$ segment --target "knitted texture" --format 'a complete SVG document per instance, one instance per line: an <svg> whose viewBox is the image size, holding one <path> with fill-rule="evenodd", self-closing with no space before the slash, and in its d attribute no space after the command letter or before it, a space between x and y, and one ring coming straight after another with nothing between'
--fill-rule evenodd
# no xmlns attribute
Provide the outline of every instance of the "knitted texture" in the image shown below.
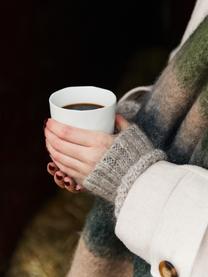
<svg viewBox="0 0 208 277"><path fill-rule="evenodd" d="M165 69L153 88L152 92L148 94L146 102L139 111L135 118L136 123L143 128L147 135L153 142L156 147L169 148L169 155L176 161L180 155L180 162L188 162L188 161L201 134L201 129L205 130L208 126L207 114L205 112L207 105L205 100L207 92L208 56L208 16L205 19L176 55ZM186 134L190 128L193 129L197 128L199 130L190 136ZM170 145L174 139L174 142L170 148ZM183 140L186 135L186 141ZM186 118L187 112L189 116ZM177 149L181 149L176 153ZM180 125L182 121L184 124Z"/></svg>
<svg viewBox="0 0 208 277"><path fill-rule="evenodd" d="M197 145L192 155L190 160L190 164L193 164L204 167L204 168L208 168L208 130L206 130L206 132L200 140Z"/></svg>
<svg viewBox="0 0 208 277"><path fill-rule="evenodd" d="M158 160L163 158L164 154L160 151L153 151L153 146L144 133L139 129L137 125L133 124L118 135L114 141L110 149L105 153L103 157L91 173L84 182L83 186L93 193L102 197L111 202L114 202L117 188L120 184L122 178L128 170L135 162L139 160L140 164L138 167L141 173L153 163Z"/></svg>
<svg viewBox="0 0 208 277"><path fill-rule="evenodd" d="M117 190L117 194L115 200L115 216L118 217L119 213L131 187L138 177L149 167L155 163L161 160L166 160L167 158L166 153L161 150L155 149L143 156L131 167L130 168L126 174L122 179L121 183Z"/></svg>
<svg viewBox="0 0 208 277"><path fill-rule="evenodd" d="M208 18L207 16L194 33L187 41L167 66L153 87L151 92L146 93L146 99L143 99L142 106L134 118L134 122L141 128L152 142L154 146L165 150L170 161L179 164L187 163L194 164L208 168L208 134L207 136L208 122L207 114L208 106L207 96L208 70ZM117 259L118 255L123 255L123 261L128 252L118 240L114 234L114 221L110 220L113 216L113 211L109 212L108 207L104 200L97 199L97 205L95 205L88 217L84 231L85 235L84 239L87 243L88 248L93 252L94 256L105 255L113 259ZM139 257L134 256L134 277L138 277L151 276L149 272L150 266ZM119 253L117 252L118 246L120 247ZM99 218L100 212L103 215ZM102 277L106 276L104 272ZM131 277L130 274L125 277ZM102 241L102 249L100 246Z"/></svg>
<svg viewBox="0 0 208 277"><path fill-rule="evenodd" d="M208 103L207 99L208 95L208 88L207 90L208 81L208 16L204 20L165 69L153 88L152 92L148 94L145 102L142 107L138 112L135 118L136 123L141 127L152 141L155 146L159 146L167 152L170 161L179 164L189 163L208 168L208 161L207 157L208 151L208 119L207 117ZM144 268L147 263L143 261L138 257L135 257L135 270L134 277L141 277L145 276L144 272L141 273L140 268ZM149 271L147 268L147 275Z"/></svg>

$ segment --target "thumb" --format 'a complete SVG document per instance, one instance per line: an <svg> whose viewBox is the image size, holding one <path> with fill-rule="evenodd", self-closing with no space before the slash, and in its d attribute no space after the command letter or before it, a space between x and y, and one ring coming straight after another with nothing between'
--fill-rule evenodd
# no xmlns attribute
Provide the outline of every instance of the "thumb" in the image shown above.
<svg viewBox="0 0 208 277"><path fill-rule="evenodd" d="M116 128L120 131L122 131L128 128L130 124L122 115L118 114L116 114L115 122L116 126Z"/></svg>

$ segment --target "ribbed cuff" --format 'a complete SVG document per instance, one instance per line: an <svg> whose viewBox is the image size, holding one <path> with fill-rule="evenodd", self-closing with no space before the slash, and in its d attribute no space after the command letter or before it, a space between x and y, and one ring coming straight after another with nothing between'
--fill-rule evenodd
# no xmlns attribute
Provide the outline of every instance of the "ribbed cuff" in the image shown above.
<svg viewBox="0 0 208 277"><path fill-rule="evenodd" d="M111 147L105 154L101 160L96 166L95 168L85 180L83 186L94 194L98 195L106 199L111 202L114 202L117 188L120 184L122 178L127 172L130 167L144 155L145 155L153 150L153 146L144 133L139 129L137 125L133 124L128 128L119 134L114 141L113 145Z"/></svg>
<svg viewBox="0 0 208 277"><path fill-rule="evenodd" d="M143 156L131 167L129 169L125 176L122 178L121 183L117 190L117 193L115 199L115 216L118 217L119 213L130 189L133 184L144 171L152 165L159 161L164 160L168 159L167 158L166 154L162 150L156 149L155 149Z"/></svg>

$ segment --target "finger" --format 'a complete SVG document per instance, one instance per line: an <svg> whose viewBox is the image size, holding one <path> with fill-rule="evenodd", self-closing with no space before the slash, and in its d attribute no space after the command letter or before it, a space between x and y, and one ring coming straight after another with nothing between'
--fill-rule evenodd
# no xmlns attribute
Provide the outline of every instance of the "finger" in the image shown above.
<svg viewBox="0 0 208 277"><path fill-rule="evenodd" d="M46 126L50 131L60 138L64 140L72 143L77 144L84 146L89 146L94 145L95 138L98 134L99 136L101 132L94 131L82 129L70 126L60 123L53 119L48 119Z"/></svg>
<svg viewBox="0 0 208 277"><path fill-rule="evenodd" d="M82 184L85 177L78 172L71 168L67 167L59 162L57 161L51 156L51 159L54 161L61 171L62 172L66 175L72 177L70 178L76 179L74 180L78 183L81 183Z"/></svg>
<svg viewBox="0 0 208 277"><path fill-rule="evenodd" d="M46 143L49 143L56 151L74 159L79 161L80 162L90 166L94 166L95 164L100 158L103 154L112 144L115 137L114 135L105 134L100 132L100 136L95 137L95 139L94 146L90 147L81 146L76 144L73 144L69 142L62 140L56 136L47 129L45 130L46 138ZM79 163L78 166L80 165Z"/></svg>
<svg viewBox="0 0 208 277"><path fill-rule="evenodd" d="M50 175L54 176L54 175L58 169L58 168L53 162L49 162L47 165L47 170Z"/></svg>
<svg viewBox="0 0 208 277"><path fill-rule="evenodd" d="M82 172L82 174L87 175L89 170L87 165L84 163L80 162L80 161L70 157L70 156L65 155L57 151L47 142L46 143L47 147L50 154L56 162L57 165L57 161L58 162L62 164L67 167L69 167L79 172Z"/></svg>
<svg viewBox="0 0 208 277"><path fill-rule="evenodd" d="M83 185L78 184L77 184L75 189L77 189L75 190L82 192L87 190L82 186Z"/></svg>
<svg viewBox="0 0 208 277"><path fill-rule="evenodd" d="M70 192L77 193L76 188L76 182L71 178L67 176L67 177L64 178L65 189L66 189Z"/></svg>
<svg viewBox="0 0 208 277"><path fill-rule="evenodd" d="M73 184L73 189L76 189L74 190L81 192L79 191L83 191L86 189L81 185L76 183L74 179L67 176L64 178L65 185L67 182L70 182L72 186Z"/></svg>
<svg viewBox="0 0 208 277"><path fill-rule="evenodd" d="M118 114L117 113L115 120L116 126L119 131L122 131L128 128L130 124L129 123L122 115Z"/></svg>
<svg viewBox="0 0 208 277"><path fill-rule="evenodd" d="M50 144L55 149L59 152L69 156L73 158L84 162L87 161L87 153L88 147L83 146L66 141L62 139L61 139L53 133L47 128L45 130L45 135L47 140Z"/></svg>
<svg viewBox="0 0 208 277"><path fill-rule="evenodd" d="M59 171L57 171L54 176L54 180L57 185L62 188L65 188L64 179L65 175L66 176L63 172Z"/></svg>

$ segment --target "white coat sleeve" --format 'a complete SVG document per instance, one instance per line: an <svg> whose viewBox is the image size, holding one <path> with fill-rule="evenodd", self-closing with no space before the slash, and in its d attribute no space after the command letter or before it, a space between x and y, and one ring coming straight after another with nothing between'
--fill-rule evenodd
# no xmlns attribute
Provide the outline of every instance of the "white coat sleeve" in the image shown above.
<svg viewBox="0 0 208 277"><path fill-rule="evenodd" d="M115 232L119 239L126 245L129 250L147 261L151 266L151 273L153 277L161 277L159 270L159 266L162 261L167 261L175 267L179 277L206 277L208 273L207 252L208 254L208 235L207 231L208 219L208 171L200 167L188 165L179 166L165 161L160 161L150 167L135 181L128 194L118 215Z"/></svg>

